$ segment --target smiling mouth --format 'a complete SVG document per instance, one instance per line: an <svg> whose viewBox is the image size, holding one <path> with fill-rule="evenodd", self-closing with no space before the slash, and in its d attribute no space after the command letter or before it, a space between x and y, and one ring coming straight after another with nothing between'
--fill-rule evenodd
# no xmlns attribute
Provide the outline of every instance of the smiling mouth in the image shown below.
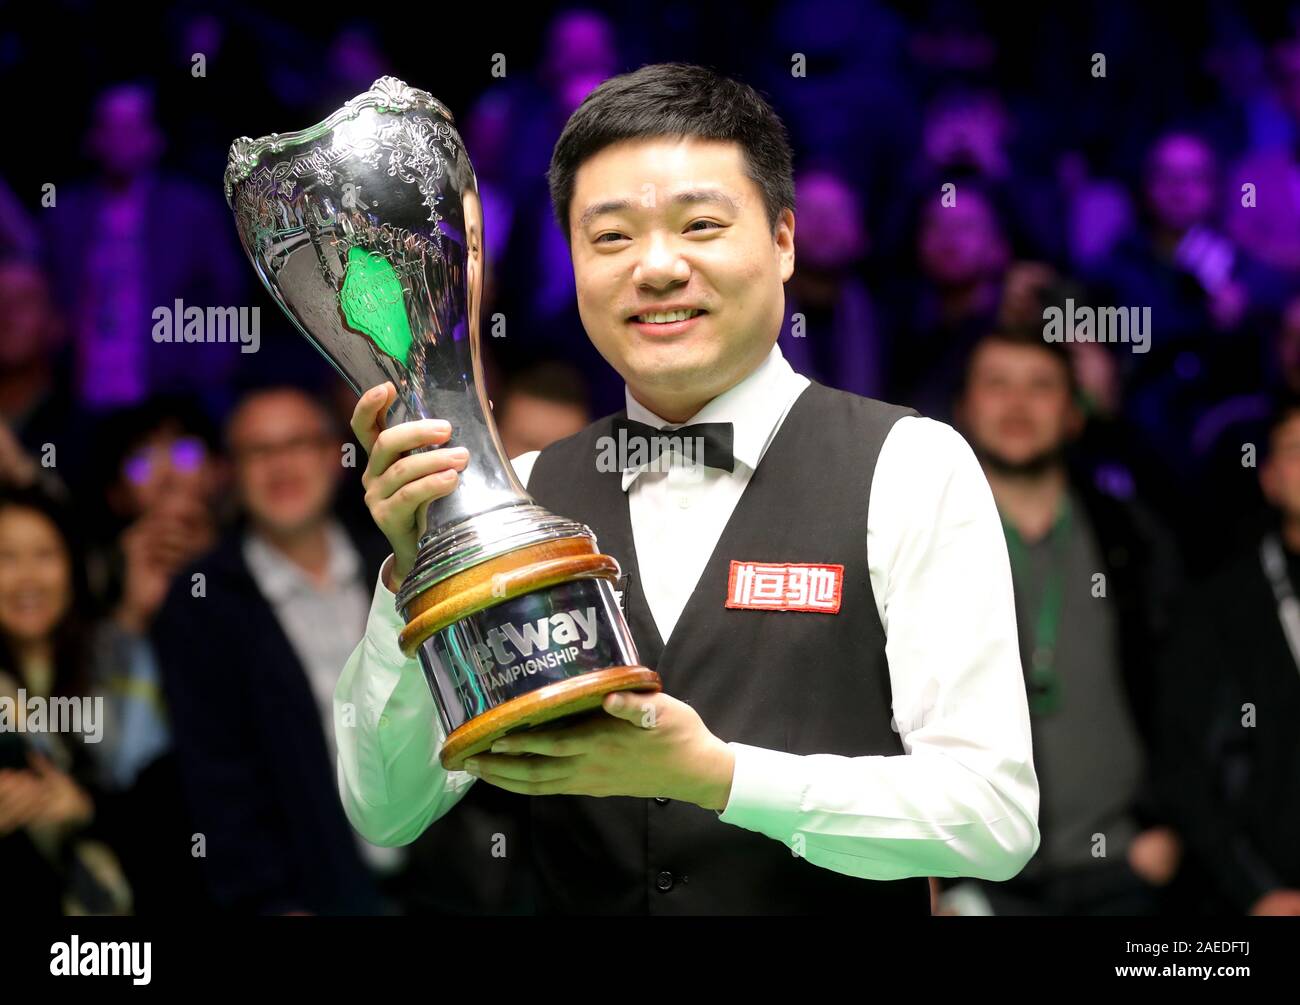
<svg viewBox="0 0 1300 1005"><path fill-rule="evenodd" d="M669 324L691 319L706 313L704 310L698 309L650 312L634 316L629 320L643 324Z"/></svg>

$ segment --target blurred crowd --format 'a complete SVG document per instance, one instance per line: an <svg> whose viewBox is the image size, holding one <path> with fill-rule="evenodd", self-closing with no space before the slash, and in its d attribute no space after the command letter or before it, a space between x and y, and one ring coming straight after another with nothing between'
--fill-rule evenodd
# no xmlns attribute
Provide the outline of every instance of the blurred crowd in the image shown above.
<svg viewBox="0 0 1300 1005"><path fill-rule="evenodd" d="M265 297L239 249L219 184L230 139L307 126L387 72L431 90L455 109L483 196L489 269L483 316L505 318L504 338L482 333L489 391L509 455L540 448L623 405L623 384L585 340L567 250L547 198L544 170L566 117L599 81L649 60L703 61L761 87L788 125L795 151L797 260L779 346L796 369L828 385L912 406L963 431L982 462L1007 531L1042 797L1040 851L1011 883L936 882L941 913L1300 913L1300 266L1300 6L1251 14L1226 1L1197 3L1176 21L1111 0L1055 11L981 12L971 3L794 2L535 11L510 28L459 26L484 42L479 63L430 33L359 20L317 32L236 3L215 14L182 3L157 27L152 68L104 63L85 5L70 2L66 37L4 34L0 75L36 74L57 46L99 82L63 113L71 129L42 158L29 150L0 164L0 692L23 719L23 697L103 699L102 738L0 729L0 865L15 906L54 913L406 913L526 909L526 891L512 881L486 889L460 876L437 827L403 850L368 846L350 830L337 799L330 703L335 679L362 633L385 544L367 518L347 422L355 397ZM153 341L152 310L175 303L262 307L260 348ZM1050 309L1119 308L1150 326L1130 342L1044 338ZM11 135L36 135L35 104L13 112Z"/></svg>

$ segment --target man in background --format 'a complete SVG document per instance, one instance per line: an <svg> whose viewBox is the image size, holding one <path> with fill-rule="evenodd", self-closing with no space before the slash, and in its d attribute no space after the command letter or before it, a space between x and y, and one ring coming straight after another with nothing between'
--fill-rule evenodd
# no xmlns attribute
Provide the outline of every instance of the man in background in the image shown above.
<svg viewBox="0 0 1300 1005"><path fill-rule="evenodd" d="M59 300L70 316L75 353L77 402L88 411L97 412L134 405L162 391L192 393L218 413L228 408L227 382L241 362L240 346L227 343L154 343L155 309L173 310L178 298L187 307L228 307L242 304L245 281L227 212L216 193L160 169L166 140L157 120L153 92L145 85L126 83L108 88L96 98L85 146L99 169L89 182L64 189L47 213L46 251Z"/></svg>
<svg viewBox="0 0 1300 1005"><path fill-rule="evenodd" d="M326 723L340 652L346 653L369 608L367 585L381 558L370 539L349 534L332 516L331 505L342 466L341 442L324 408L303 392L283 387L252 393L238 405L227 426L227 444L242 520L210 553L176 579L154 627L180 769L196 832L204 837L202 858L211 895L219 909L257 913L374 913L382 906L368 865L395 865L390 855L368 859L345 820L333 785L333 733Z"/></svg>
<svg viewBox="0 0 1300 1005"><path fill-rule="evenodd" d="M1003 522L1011 562L1041 797L1041 849L1022 874L1004 884L980 884L995 914L1152 914L1160 910L1156 890L1170 882L1179 864L1179 841L1152 798L1147 756L1153 700L1152 670L1161 612L1171 583L1167 545L1149 517L1130 502L1097 491L1067 469L1066 447L1083 429L1072 368L1062 345L1047 343L1034 333L987 335L974 346L957 406L959 423L981 462Z"/></svg>
<svg viewBox="0 0 1300 1005"><path fill-rule="evenodd" d="M542 361L519 371L507 380L503 396L494 403L493 416L508 457L515 457L532 450L539 450L584 428L590 420L587 386L581 375L573 365L557 361Z"/></svg>
<svg viewBox="0 0 1300 1005"><path fill-rule="evenodd" d="M1300 399L1292 396L1281 401L1271 422L1259 479L1273 517L1267 530L1189 597L1161 668L1169 697L1162 710L1162 786L1192 854L1209 875L1223 904L1244 914L1300 916L1300 804L1295 797L1300 764L1300 618L1295 591L1300 578Z"/></svg>

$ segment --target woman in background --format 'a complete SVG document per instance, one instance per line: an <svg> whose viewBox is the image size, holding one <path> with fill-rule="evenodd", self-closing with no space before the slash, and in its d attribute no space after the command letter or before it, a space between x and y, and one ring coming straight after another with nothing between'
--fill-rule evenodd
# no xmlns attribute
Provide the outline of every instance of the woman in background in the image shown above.
<svg viewBox="0 0 1300 1005"><path fill-rule="evenodd" d="M6 706L0 714L0 866L8 895L31 911L46 914L75 913L122 913L129 909L130 897L111 851L92 839L96 817L94 764L85 740L104 724L87 718L96 711L87 684L90 660L84 570L65 513L39 489L0 489L0 701ZM59 697L82 703L82 733L53 730L57 724L50 701ZM34 698L47 705L44 726L26 718Z"/></svg>

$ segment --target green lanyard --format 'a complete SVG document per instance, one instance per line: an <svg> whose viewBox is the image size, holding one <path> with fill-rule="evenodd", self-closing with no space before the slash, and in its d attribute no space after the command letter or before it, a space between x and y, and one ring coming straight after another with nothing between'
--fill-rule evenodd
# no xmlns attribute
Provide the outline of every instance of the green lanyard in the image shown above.
<svg viewBox="0 0 1300 1005"><path fill-rule="evenodd" d="M1059 710L1062 700L1062 684L1055 668L1055 655L1064 598L1064 568L1068 546L1071 515L1069 501L1068 497L1062 499L1060 509L1049 534L1054 549L1042 595L1035 615L1028 675L1030 712L1037 715L1050 714ZM1028 553L1018 530L1003 517L1003 525L1013 572L1023 585L1028 575Z"/></svg>

